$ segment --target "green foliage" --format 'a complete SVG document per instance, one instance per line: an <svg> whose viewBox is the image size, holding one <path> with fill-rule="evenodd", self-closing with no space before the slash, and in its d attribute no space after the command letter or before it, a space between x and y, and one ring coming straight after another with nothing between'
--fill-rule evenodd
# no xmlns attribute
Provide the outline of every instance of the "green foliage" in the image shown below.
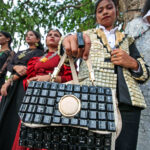
<svg viewBox="0 0 150 150"><path fill-rule="evenodd" d="M2 0L0 2L0 30L4 30L10 32L13 37L15 33L19 33L18 38L15 39L14 46L18 45L22 39L24 39L25 34L28 30L33 29L39 31L40 27L44 28L44 29L45 35L51 27L55 27L63 29L64 33L72 32L78 30L80 31L95 27L94 12L93 13L94 8L94 3L90 0L19 0L17 1L9 0L4 3ZM13 3L16 2L18 3Z"/></svg>

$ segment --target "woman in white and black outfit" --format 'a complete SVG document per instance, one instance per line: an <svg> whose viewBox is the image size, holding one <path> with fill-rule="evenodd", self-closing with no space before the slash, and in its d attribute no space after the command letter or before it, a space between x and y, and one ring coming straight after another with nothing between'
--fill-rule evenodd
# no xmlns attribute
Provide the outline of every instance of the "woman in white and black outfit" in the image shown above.
<svg viewBox="0 0 150 150"><path fill-rule="evenodd" d="M28 43L29 47L28 49L23 51L19 51L14 57L12 61L9 64L7 68L12 74L12 76L3 85L1 89L2 98L2 102L0 106L0 149L10 150L12 147L13 142L15 137L19 121L18 110L20 106L21 101L25 93L25 91L23 87L23 80L26 76L27 64L29 60L33 57L42 56L44 52L43 46L42 45L40 41L41 37L39 33L35 31L28 31L26 35L26 43Z"/></svg>

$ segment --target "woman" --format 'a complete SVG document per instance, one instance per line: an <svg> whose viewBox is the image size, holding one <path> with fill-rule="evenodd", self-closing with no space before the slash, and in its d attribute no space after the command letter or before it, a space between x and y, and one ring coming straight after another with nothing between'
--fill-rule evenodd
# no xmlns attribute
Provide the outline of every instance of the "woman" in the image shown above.
<svg viewBox="0 0 150 150"><path fill-rule="evenodd" d="M135 46L132 38L129 37L118 31L114 25L117 17L118 12L117 1L115 0L98 0L96 4L96 9L95 13L97 22L100 26L99 29L94 29L85 31L83 36L85 44L85 47L81 49L78 48L77 39L76 35L72 35L68 36L63 40L63 44L66 50L68 55L77 57L81 57L85 60L87 60L89 55L91 59L92 65L94 69L95 79L95 83L99 86L110 87L116 90L116 93L118 100L122 118L123 125L121 133L117 140L116 145L116 150L136 150L137 139L138 133L138 129L140 117L141 110L146 107L145 101L143 96L137 83L143 83L149 78L147 66L146 65ZM78 75L80 80L82 81L81 84L91 85L89 78L88 72L85 61L82 61Z"/></svg>
<svg viewBox="0 0 150 150"><path fill-rule="evenodd" d="M150 65L150 27L150 1L148 0L147 0L142 11L142 16L135 18L127 24L126 30L126 33L134 37L136 46L142 55L143 55L146 62L149 67ZM140 130L138 131L146 131L144 132L139 132L138 142L139 141L138 149L149 149L149 144L147 138L148 136L149 138L149 126L147 126L148 121L150 117L149 114L150 107L149 104L147 107L147 111L144 111L141 116ZM149 87L150 89L150 81L149 81L144 85L142 85L140 86L143 94L148 105L149 101L150 93ZM148 117L145 117L146 116Z"/></svg>
<svg viewBox="0 0 150 150"><path fill-rule="evenodd" d="M5 78L7 67L7 65L11 58L13 57L14 53L11 48L11 44L12 40L11 36L8 32L2 31L0 31L0 43L1 47L0 52L0 88L1 90L1 86L4 84Z"/></svg>
<svg viewBox="0 0 150 150"><path fill-rule="evenodd" d="M27 77L23 80L24 88L26 88L30 81L50 81L51 77L51 73L52 73L55 67L57 67L58 64L60 60L60 56L58 54L58 45L61 37L61 33L57 30L51 29L48 33L46 39L46 44L48 48L47 52L41 57L35 57L31 59L28 63L27 68ZM55 82L63 83L64 82L70 81L72 78L70 67L66 65L63 65L60 72L58 76L56 77ZM20 124L18 127L18 131L15 140L12 150L25 150L30 148L24 148L20 146L19 145L19 138Z"/></svg>
<svg viewBox="0 0 150 150"><path fill-rule="evenodd" d="M40 37L41 38L39 33L34 31L28 31L26 35L26 41L29 46L28 50L21 51L16 54L13 59L9 64L7 68L12 74L11 78L6 82L3 85L1 89L2 98L2 102L0 106L0 112L1 110L0 117L0 149L11 149L15 136L17 130L18 122L19 124L18 109L19 107L22 99L24 95L25 91L24 91L22 82L26 75L27 65L28 61L33 57L39 56L43 55L43 47L40 41Z"/></svg>

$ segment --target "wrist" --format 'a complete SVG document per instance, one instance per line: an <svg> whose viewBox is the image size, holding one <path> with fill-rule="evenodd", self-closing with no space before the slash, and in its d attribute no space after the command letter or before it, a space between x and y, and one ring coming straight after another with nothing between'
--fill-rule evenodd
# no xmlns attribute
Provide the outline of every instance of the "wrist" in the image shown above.
<svg viewBox="0 0 150 150"><path fill-rule="evenodd" d="M134 61L132 63L132 68L131 69L135 71L137 71L139 67L139 66L138 62L134 59Z"/></svg>

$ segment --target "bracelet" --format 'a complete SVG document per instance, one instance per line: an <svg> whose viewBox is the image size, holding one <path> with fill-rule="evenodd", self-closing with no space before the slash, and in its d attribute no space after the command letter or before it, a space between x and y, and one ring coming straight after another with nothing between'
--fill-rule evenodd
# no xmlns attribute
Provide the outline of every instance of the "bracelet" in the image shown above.
<svg viewBox="0 0 150 150"><path fill-rule="evenodd" d="M49 82L51 82L51 73L48 73L49 77L50 77Z"/></svg>

